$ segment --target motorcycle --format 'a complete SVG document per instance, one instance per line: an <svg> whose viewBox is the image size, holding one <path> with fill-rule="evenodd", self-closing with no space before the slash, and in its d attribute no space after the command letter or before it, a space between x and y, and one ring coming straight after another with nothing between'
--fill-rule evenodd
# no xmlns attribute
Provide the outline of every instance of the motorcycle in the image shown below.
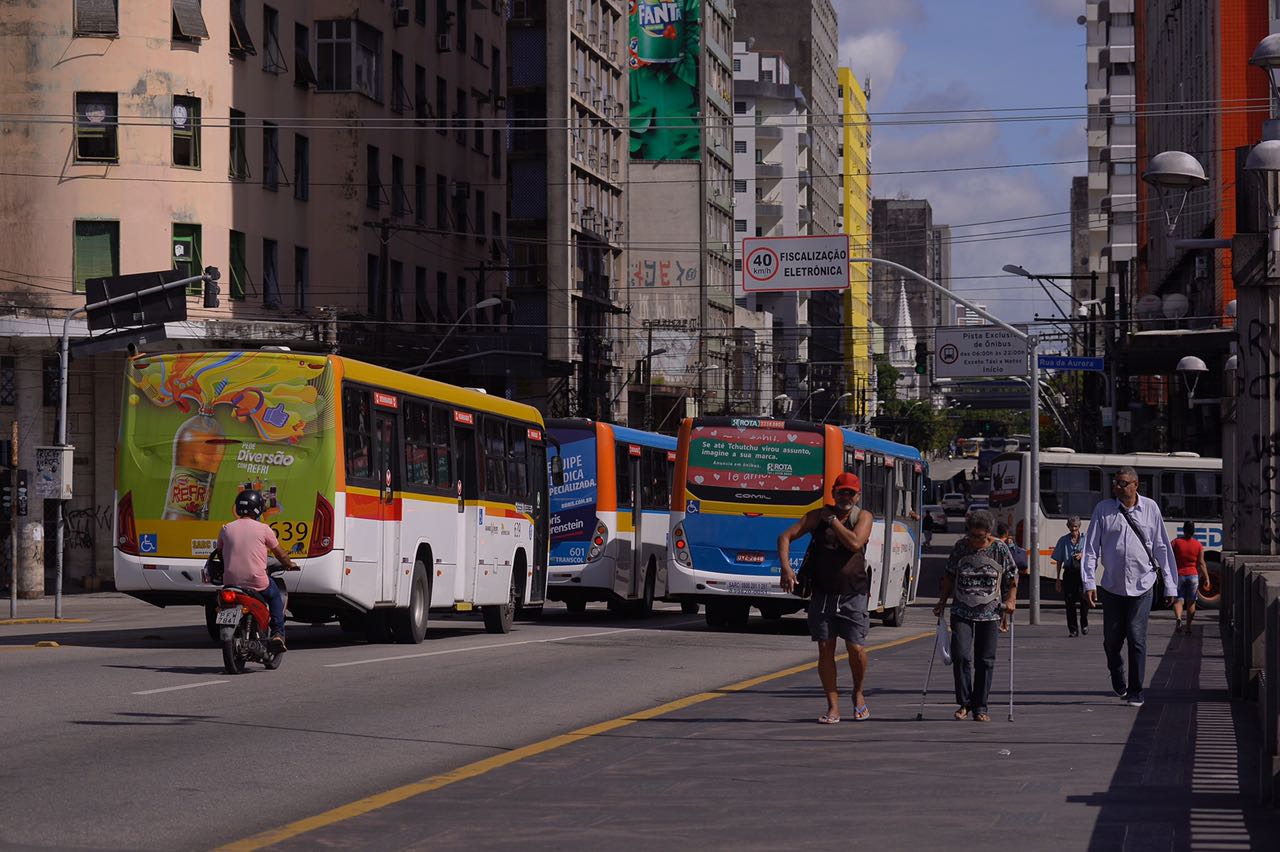
<svg viewBox="0 0 1280 852"><path fill-rule="evenodd" d="M239 674L244 672L249 661L260 663L268 670L276 670L283 660L283 652L277 650L269 640L270 611L266 600L256 591L235 586L222 586L221 555L215 552L205 566L206 582L222 587L216 593L216 615L213 622L219 633L225 670L227 674ZM271 581L283 584L283 568L273 562L269 570Z"/></svg>

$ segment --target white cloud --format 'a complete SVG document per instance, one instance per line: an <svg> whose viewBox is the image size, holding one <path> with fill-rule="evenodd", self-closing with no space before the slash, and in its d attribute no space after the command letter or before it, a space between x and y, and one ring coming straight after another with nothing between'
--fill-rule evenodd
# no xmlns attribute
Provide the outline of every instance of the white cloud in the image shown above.
<svg viewBox="0 0 1280 852"><path fill-rule="evenodd" d="M1086 3L1082 0L1035 0L1034 6L1043 14L1055 21L1074 21L1085 12Z"/></svg>
<svg viewBox="0 0 1280 852"><path fill-rule="evenodd" d="M919 0L835 0L835 6L840 28L846 31L857 29L875 29L898 24L920 24L925 18L924 4Z"/></svg>
<svg viewBox="0 0 1280 852"><path fill-rule="evenodd" d="M870 78L874 96L884 92L891 84L907 49L906 44L898 34L889 30L875 30L841 38L839 53L840 64L851 68L858 79L863 80Z"/></svg>

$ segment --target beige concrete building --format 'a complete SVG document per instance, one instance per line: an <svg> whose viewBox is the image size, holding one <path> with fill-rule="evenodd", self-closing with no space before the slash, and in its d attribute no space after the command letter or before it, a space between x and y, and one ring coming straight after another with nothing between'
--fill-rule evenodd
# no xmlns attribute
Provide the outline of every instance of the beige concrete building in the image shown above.
<svg viewBox="0 0 1280 852"><path fill-rule="evenodd" d="M392 364L413 364L466 309L487 296L506 295L505 105L506 4L498 0L299 0L206 2L195 0L67 0L5 6L0 49L0 337L0 424L17 417L23 432L22 466L33 467L32 447L53 441L57 391L56 340L66 310L84 304L83 281L96 276L212 265L222 270L223 306L206 312L192 299L189 322L170 329L170 346L243 345L284 338L299 346L322 346L325 333L336 334L349 354L371 353ZM78 448L67 547L68 589L109 581L113 456L120 355L74 361L70 380L69 439ZM455 334L439 357L459 358L432 375L517 395L526 359L477 355L488 348L516 351L528 342L490 327L498 317L467 315L475 334ZM33 504L22 533L23 593L39 592L44 508Z"/></svg>

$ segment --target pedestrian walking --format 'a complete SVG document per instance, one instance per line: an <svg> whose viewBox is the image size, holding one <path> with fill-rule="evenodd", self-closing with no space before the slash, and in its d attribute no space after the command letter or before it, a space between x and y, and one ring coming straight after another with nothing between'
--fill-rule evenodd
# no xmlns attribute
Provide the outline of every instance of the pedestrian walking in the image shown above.
<svg viewBox="0 0 1280 852"><path fill-rule="evenodd" d="M1134 468L1125 466L1115 473L1112 483L1114 497L1100 502L1093 511L1082 557L1082 578L1089 605L1102 604L1104 627L1104 646L1113 691L1130 706L1141 707L1144 702L1143 688L1145 672L1147 624L1158 581L1163 578L1165 602L1172 605L1175 585L1171 546L1165 529L1161 511L1154 501L1139 494L1138 476ZM1122 646L1127 646L1128 671L1126 680L1126 661L1121 655Z"/></svg>
<svg viewBox="0 0 1280 852"><path fill-rule="evenodd" d="M871 512L858 507L861 489L860 480L855 474L846 472L836 477L832 490L833 503L811 511L781 534L777 543L781 566L780 588L789 593L796 585L796 577L790 566L789 549L791 542L806 535L812 535L803 568L812 578L812 596L808 603L808 625L812 639L818 643L818 672L827 700L827 711L816 720L823 725L841 721L835 649L838 638L845 641L853 683L854 719L860 721L870 717L863 690L867 661L865 646L869 625L868 599L872 574L865 558L865 548L872 532L873 518Z"/></svg>
<svg viewBox="0 0 1280 852"><path fill-rule="evenodd" d="M963 720L970 716L978 722L990 722L987 703L993 680L997 649L998 632L1006 632L1016 607L1017 569L1007 545L991 534L996 522L988 510L976 510L966 518L966 536L955 543L944 571L939 601L933 609L935 617L941 617L949 598L954 594L951 610L951 651L957 708L953 718Z"/></svg>
<svg viewBox="0 0 1280 852"><path fill-rule="evenodd" d="M1069 637L1077 637L1081 632L1087 635L1089 606L1085 597L1081 568L1084 544L1079 516L1073 515L1068 518L1067 525L1068 532L1059 539L1050 558L1056 564L1058 575L1055 585L1056 591L1062 595L1065 603L1067 626Z"/></svg>
<svg viewBox="0 0 1280 852"><path fill-rule="evenodd" d="M935 527L932 514L931 512L926 512L922 522L922 527L923 545L927 547L931 546Z"/></svg>
<svg viewBox="0 0 1280 852"><path fill-rule="evenodd" d="M1189 520L1184 523L1182 535L1172 541L1172 545L1177 572L1177 595L1173 604L1176 621L1175 632L1189 632L1195 615L1199 588L1203 584L1207 589L1209 581L1203 546L1195 537L1195 523Z"/></svg>

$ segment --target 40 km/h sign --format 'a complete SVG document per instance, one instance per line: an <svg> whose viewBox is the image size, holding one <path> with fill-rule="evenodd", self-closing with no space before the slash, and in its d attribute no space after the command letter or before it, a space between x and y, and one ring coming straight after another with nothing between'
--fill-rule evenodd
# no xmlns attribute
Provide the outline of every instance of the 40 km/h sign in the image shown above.
<svg viewBox="0 0 1280 852"><path fill-rule="evenodd" d="M745 238L742 244L743 270L742 285L745 292L777 292L823 290L841 290L849 288L849 239L847 235L818 235L812 236Z"/></svg>

